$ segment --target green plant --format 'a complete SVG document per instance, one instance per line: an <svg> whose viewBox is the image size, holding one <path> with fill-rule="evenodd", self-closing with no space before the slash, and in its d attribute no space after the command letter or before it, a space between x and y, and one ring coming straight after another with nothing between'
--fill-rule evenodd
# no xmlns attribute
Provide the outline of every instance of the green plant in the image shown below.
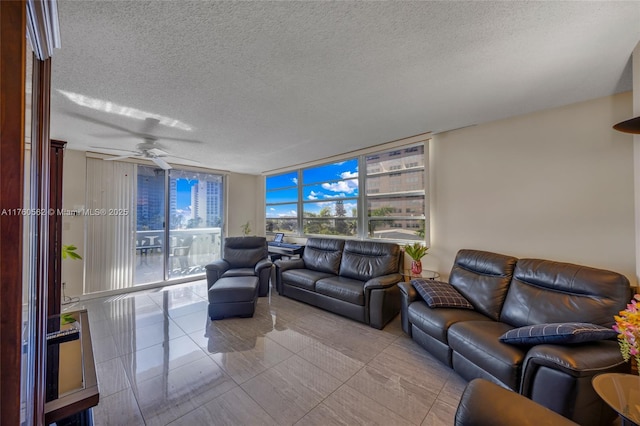
<svg viewBox="0 0 640 426"><path fill-rule="evenodd" d="M244 236L246 236L250 234L251 232L250 222L248 220L246 223L241 226L242 232Z"/></svg>
<svg viewBox="0 0 640 426"><path fill-rule="evenodd" d="M407 255L409 255L413 260L418 261L427 254L428 249L429 248L417 242L413 244L404 246L404 249Z"/></svg>
<svg viewBox="0 0 640 426"><path fill-rule="evenodd" d="M76 252L77 248L75 245L71 244L69 245L62 245L62 259L66 259L68 258L76 260L80 260L83 258L78 254Z"/></svg>

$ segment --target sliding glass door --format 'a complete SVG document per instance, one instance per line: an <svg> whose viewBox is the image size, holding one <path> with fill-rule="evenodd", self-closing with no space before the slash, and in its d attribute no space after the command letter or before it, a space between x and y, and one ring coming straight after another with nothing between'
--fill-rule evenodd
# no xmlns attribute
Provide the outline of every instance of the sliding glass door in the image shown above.
<svg viewBox="0 0 640 426"><path fill-rule="evenodd" d="M176 169L171 169L169 173L169 234L168 279L201 274L205 273L205 265L215 259L220 259L221 237L221 232L223 221L223 177L220 175Z"/></svg>
<svg viewBox="0 0 640 426"><path fill-rule="evenodd" d="M165 276L164 266L165 262L165 205L165 170L153 166L137 165L137 186L136 223L136 247L135 280L136 285L163 281Z"/></svg>
<svg viewBox="0 0 640 426"><path fill-rule="evenodd" d="M85 294L123 289L177 279L202 276L205 271L205 265L220 258L221 236L224 214L224 194L223 175L179 169L164 170L155 166L88 158L87 195L86 231Z"/></svg>

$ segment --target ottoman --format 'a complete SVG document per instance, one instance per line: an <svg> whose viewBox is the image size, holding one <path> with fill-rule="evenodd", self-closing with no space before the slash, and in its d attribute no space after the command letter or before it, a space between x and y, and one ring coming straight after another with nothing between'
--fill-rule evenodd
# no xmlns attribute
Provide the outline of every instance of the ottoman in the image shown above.
<svg viewBox="0 0 640 426"><path fill-rule="evenodd" d="M213 320L236 316L245 317L253 317L258 296L258 277L252 276L238 276L236 277L226 277L218 279L211 287L208 291L209 306L208 311L209 317Z"/></svg>

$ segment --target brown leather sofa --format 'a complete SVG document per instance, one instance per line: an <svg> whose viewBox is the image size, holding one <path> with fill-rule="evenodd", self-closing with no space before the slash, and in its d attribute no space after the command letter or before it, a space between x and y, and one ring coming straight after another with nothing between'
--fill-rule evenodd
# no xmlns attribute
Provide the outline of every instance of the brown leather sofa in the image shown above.
<svg viewBox="0 0 640 426"><path fill-rule="evenodd" d="M605 372L625 372L629 369L622 359L616 338L575 344L553 344L519 345L504 343L498 339L506 332L519 327L538 324L573 322L590 323L611 328L615 315L626 306L630 297L630 287L627 278L617 273L573 264L536 259L525 259L477 250L462 250L457 254L448 282L474 306L473 310L449 308L429 308L410 283L399 283L402 296L402 329L419 344L466 379L483 378L521 394L558 413L580 424L587 425L607 424L616 415L598 396L592 388L591 380L594 375Z"/></svg>
<svg viewBox="0 0 640 426"><path fill-rule="evenodd" d="M279 294L295 299L370 325L380 330L400 312L400 293L397 284L403 277L399 273L400 249L397 244L366 241L346 240L323 238L309 238L301 259L279 260L275 261L276 275L276 288Z"/></svg>

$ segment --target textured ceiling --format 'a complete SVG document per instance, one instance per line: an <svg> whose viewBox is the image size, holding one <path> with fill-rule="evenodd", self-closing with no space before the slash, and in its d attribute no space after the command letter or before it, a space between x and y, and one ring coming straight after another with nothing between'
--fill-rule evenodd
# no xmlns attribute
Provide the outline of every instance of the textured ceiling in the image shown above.
<svg viewBox="0 0 640 426"><path fill-rule="evenodd" d="M438 132L631 90L630 54L640 39L640 2L347 2L75 1L59 0L62 47L53 57L51 137L68 141L68 148L126 155L113 149L133 150L143 140L118 128L155 135L165 152L199 162L167 161L246 173L261 173L430 131ZM59 91L85 96L85 104L118 110L119 105L187 123L193 130L182 130L76 104ZM170 140L161 137L196 140L201 143Z"/></svg>

